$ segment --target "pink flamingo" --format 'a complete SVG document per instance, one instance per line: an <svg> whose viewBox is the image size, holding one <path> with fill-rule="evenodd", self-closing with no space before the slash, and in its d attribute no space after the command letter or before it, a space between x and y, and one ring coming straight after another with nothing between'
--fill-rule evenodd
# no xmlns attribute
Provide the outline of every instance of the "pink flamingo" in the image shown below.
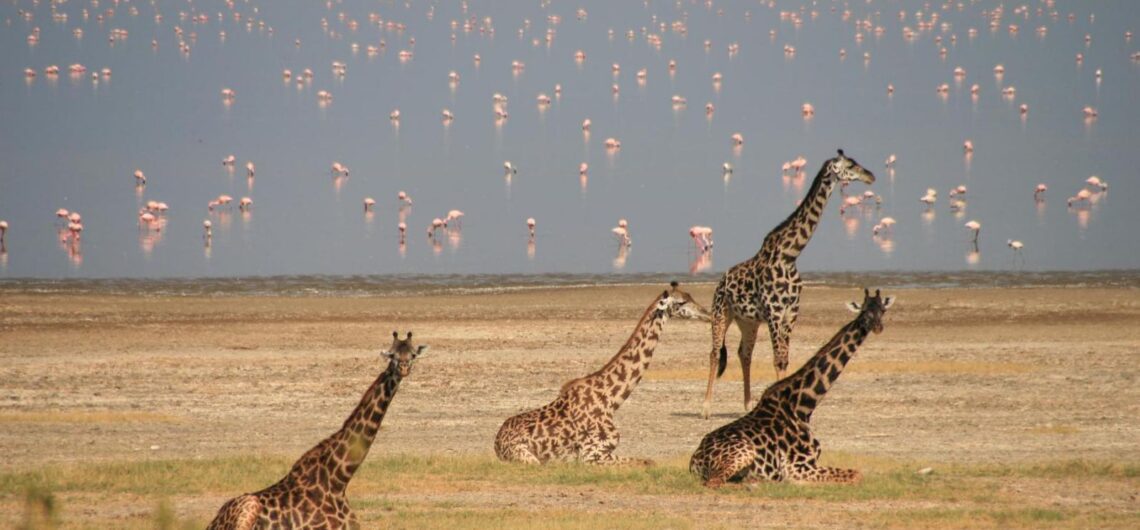
<svg viewBox="0 0 1140 530"><path fill-rule="evenodd" d="M1106 191L1109 185L1098 177L1094 175L1089 177L1086 181L1087 186L1092 189L1100 191Z"/></svg>
<svg viewBox="0 0 1140 530"><path fill-rule="evenodd" d="M886 158L885 163L885 167L889 168L893 168L897 160L897 158L895 154L891 154Z"/></svg>
<svg viewBox="0 0 1140 530"><path fill-rule="evenodd" d="M8 231L9 226L8 222L5 220L0 220L0 242L3 242L5 240L7 229Z"/></svg>
<svg viewBox="0 0 1140 530"><path fill-rule="evenodd" d="M731 135L731 141L734 146L742 146L744 142L743 137L741 133L735 133Z"/></svg>
<svg viewBox="0 0 1140 530"><path fill-rule="evenodd" d="M581 177L586 177L588 174L589 165L585 162L582 162L579 167L579 173Z"/></svg>
<svg viewBox="0 0 1140 530"><path fill-rule="evenodd" d="M246 212L251 209L253 202L252 198L246 197L242 197L239 202L239 208L242 212Z"/></svg>
<svg viewBox="0 0 1140 530"><path fill-rule="evenodd" d="M713 230L709 227L699 226L692 226L689 231L689 235L699 251L702 253L708 252L713 246L712 234Z"/></svg>
<svg viewBox="0 0 1140 530"><path fill-rule="evenodd" d="M366 213L371 211L376 202L372 197L367 197L363 200L364 210Z"/></svg>
<svg viewBox="0 0 1140 530"><path fill-rule="evenodd" d="M402 246L405 242L405 238L407 227L406 222L400 222L397 226L399 234L399 241Z"/></svg>
<svg viewBox="0 0 1140 530"><path fill-rule="evenodd" d="M57 220L66 222L70 212L66 209L61 208L56 211Z"/></svg>
<svg viewBox="0 0 1140 530"><path fill-rule="evenodd" d="M222 166L230 167L232 168L236 162L236 157L232 154L231 154L222 159Z"/></svg>
<svg viewBox="0 0 1140 530"><path fill-rule="evenodd" d="M536 222L533 217L529 217L526 221L527 227L528 225L529 235L530 241L533 242L535 238L535 230Z"/></svg>
<svg viewBox="0 0 1140 530"><path fill-rule="evenodd" d="M973 232L973 237L972 241L976 247L977 242L980 232L981 225L977 220L972 220L964 224L965 227Z"/></svg>
<svg viewBox="0 0 1140 530"><path fill-rule="evenodd" d="M404 191L399 191L397 195L398 200L404 203L404 205L412 205L413 203L411 197Z"/></svg>
<svg viewBox="0 0 1140 530"><path fill-rule="evenodd" d="M847 209L858 206L862 203L862 199L857 196L848 196L850 197L845 197L839 209L840 216L846 213Z"/></svg>
<svg viewBox="0 0 1140 530"><path fill-rule="evenodd" d="M963 146L964 153L968 155L974 153L974 145L971 140L968 139L964 141Z"/></svg>
<svg viewBox="0 0 1140 530"><path fill-rule="evenodd" d="M617 226L611 229L611 232L618 238L621 245L626 246L630 245L631 241L628 230L628 223L626 219L620 219Z"/></svg>
<svg viewBox="0 0 1140 530"><path fill-rule="evenodd" d="M1092 194L1088 189L1084 188L1080 189L1075 196L1068 198L1067 203L1068 207L1072 207L1074 203L1083 201L1085 206L1091 204L1091 200Z"/></svg>
<svg viewBox="0 0 1140 530"><path fill-rule="evenodd" d="M462 211L453 209L448 212L444 221L444 227L446 228L449 224L454 223L457 229L462 229L462 218L466 215Z"/></svg>
<svg viewBox="0 0 1140 530"><path fill-rule="evenodd" d="M156 218L153 214L145 210L141 210L139 217L139 225L147 227L149 229L156 220Z"/></svg>
<svg viewBox="0 0 1140 530"><path fill-rule="evenodd" d="M398 123L400 119L400 110L398 109L394 109L389 115L389 119L393 122L398 124Z"/></svg>
<svg viewBox="0 0 1140 530"><path fill-rule="evenodd" d="M68 217L69 223L82 223L82 216L77 212L73 211Z"/></svg>
<svg viewBox="0 0 1140 530"><path fill-rule="evenodd" d="M1034 196L1034 201L1040 202L1044 200L1044 195L1048 188L1046 184L1040 183L1035 187Z"/></svg>
<svg viewBox="0 0 1140 530"><path fill-rule="evenodd" d="M967 187L964 185L960 185L950 190L949 195L952 197L965 195L967 192Z"/></svg>
<svg viewBox="0 0 1140 530"><path fill-rule="evenodd" d="M588 133L592 124L592 121L588 118L587 118L583 120L581 127L584 132Z"/></svg>
<svg viewBox="0 0 1140 530"><path fill-rule="evenodd" d="M621 142L615 138L609 137L604 142L604 147L609 150L617 150L621 148Z"/></svg>
<svg viewBox="0 0 1140 530"><path fill-rule="evenodd" d="M715 107L713 103L709 102L707 102L705 107L705 111L707 116L711 117L715 111Z"/></svg>
<svg viewBox="0 0 1140 530"><path fill-rule="evenodd" d="M136 185L141 186L145 185L147 180L145 174L139 169L134 170L134 177L136 180Z"/></svg>
<svg viewBox="0 0 1140 530"><path fill-rule="evenodd" d="M247 161L246 167L247 171L247 177L252 179L255 175L255 164L251 161Z"/></svg>
<svg viewBox="0 0 1140 530"><path fill-rule="evenodd" d="M334 161L331 167L331 171L334 176L341 175L345 176L345 177L349 176L349 168L341 163Z"/></svg>
<svg viewBox="0 0 1140 530"><path fill-rule="evenodd" d="M814 106L810 103L804 103L801 110L804 118L810 118L814 116L815 112Z"/></svg>
<svg viewBox="0 0 1140 530"><path fill-rule="evenodd" d="M891 217L883 217L878 224L873 227L873 235L884 235L893 234L893 227L897 221Z"/></svg>

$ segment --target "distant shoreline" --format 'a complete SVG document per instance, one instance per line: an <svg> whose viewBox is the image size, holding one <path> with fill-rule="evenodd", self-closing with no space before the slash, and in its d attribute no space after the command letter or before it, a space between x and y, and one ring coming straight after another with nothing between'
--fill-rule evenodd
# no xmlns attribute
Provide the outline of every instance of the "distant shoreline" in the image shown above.
<svg viewBox="0 0 1140 530"><path fill-rule="evenodd" d="M714 284L720 279L720 272L696 275L661 273L633 274L460 274L438 275L305 275L222 278L165 278L147 279L125 278L61 279L17 278L0 280L0 294L98 294L196 296L264 296L339 297L400 296L415 294L488 294L536 289L578 288L583 287L664 284L674 280L689 284ZM1133 289L1140 288L1140 270L1106 270L1094 271L1009 272L1003 271L911 272L802 272L806 284L827 287L947 288L1108 287Z"/></svg>

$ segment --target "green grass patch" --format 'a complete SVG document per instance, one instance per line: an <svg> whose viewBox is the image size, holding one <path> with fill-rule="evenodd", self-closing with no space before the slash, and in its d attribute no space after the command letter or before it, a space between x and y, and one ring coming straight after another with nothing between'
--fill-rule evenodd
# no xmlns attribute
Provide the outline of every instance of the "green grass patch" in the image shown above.
<svg viewBox="0 0 1140 530"><path fill-rule="evenodd" d="M539 512L511 509L460 509L430 505L426 506L416 506L361 518L362 525L369 528L392 529L446 529L463 528L469 530L498 530L504 528L521 528L545 530L593 530L598 528L635 530L678 529L696 528L693 522L686 519L655 514L591 513L562 510L546 510Z"/></svg>
<svg viewBox="0 0 1140 530"><path fill-rule="evenodd" d="M957 508L938 508L894 511L879 514L871 521L877 526L896 528L978 529L983 528L1005 529L1016 528L1136 528L1140 520L1140 513L1122 513L1081 511L1073 509L1050 509L1030 507L1026 508L971 509Z"/></svg>

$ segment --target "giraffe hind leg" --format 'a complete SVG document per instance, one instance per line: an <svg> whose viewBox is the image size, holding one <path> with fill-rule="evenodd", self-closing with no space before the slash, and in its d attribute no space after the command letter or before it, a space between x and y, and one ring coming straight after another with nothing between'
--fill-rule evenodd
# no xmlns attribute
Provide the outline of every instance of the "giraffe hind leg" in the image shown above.
<svg viewBox="0 0 1140 530"><path fill-rule="evenodd" d="M206 529L208 530L253 530L256 526L261 510L260 500L255 495L243 495L230 500L221 507L215 518Z"/></svg>
<svg viewBox="0 0 1140 530"><path fill-rule="evenodd" d="M741 338L738 350L738 354L741 364L744 389L744 407L746 411L750 409L751 395L751 369L750 371L753 350L757 339L757 334L759 322L752 320L737 318L737 324L741 331Z"/></svg>
<svg viewBox="0 0 1140 530"><path fill-rule="evenodd" d="M830 483L853 484L859 483L862 479L862 475L860 471L854 469L834 468L836 467L797 466L792 469L789 478L793 481L803 483Z"/></svg>

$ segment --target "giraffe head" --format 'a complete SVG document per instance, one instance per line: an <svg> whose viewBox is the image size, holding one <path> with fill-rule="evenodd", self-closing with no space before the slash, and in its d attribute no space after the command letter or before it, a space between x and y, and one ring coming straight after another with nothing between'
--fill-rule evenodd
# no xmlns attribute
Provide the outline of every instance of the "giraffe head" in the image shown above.
<svg viewBox="0 0 1140 530"><path fill-rule="evenodd" d="M399 339L397 330L392 332L393 340L392 346L382 354L398 372L401 378L408 376L415 361L419 357L428 349L428 345L422 345L415 347L411 344L412 332L408 331L405 339Z"/></svg>
<svg viewBox="0 0 1140 530"><path fill-rule="evenodd" d="M832 175L832 178L842 182L861 181L867 184L871 184L875 181L875 177L872 172L864 168L853 159L846 157L843 150L839 149L836 157L826 162L827 171Z"/></svg>
<svg viewBox="0 0 1140 530"><path fill-rule="evenodd" d="M880 291L877 289L873 297L867 288L865 291L865 297L862 304L857 303L852 301L847 304L848 309L859 314L857 319L866 330L876 333L881 333L883 329L882 318L887 309L894 303L894 296L880 297Z"/></svg>
<svg viewBox="0 0 1140 530"><path fill-rule="evenodd" d="M705 308L695 301L689 293L680 289L678 282L674 281L670 285L671 289L664 291L658 300L656 310L661 311L668 317L706 321L711 321L711 315Z"/></svg>

